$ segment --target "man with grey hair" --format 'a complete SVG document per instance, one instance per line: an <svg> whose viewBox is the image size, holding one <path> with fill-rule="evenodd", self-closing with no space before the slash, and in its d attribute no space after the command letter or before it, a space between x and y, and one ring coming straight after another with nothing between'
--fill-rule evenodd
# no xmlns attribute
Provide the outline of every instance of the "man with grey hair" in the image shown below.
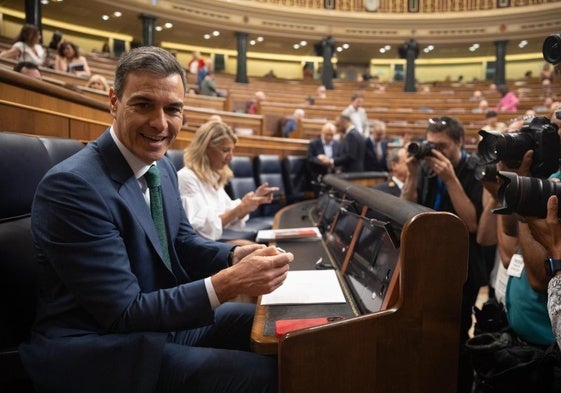
<svg viewBox="0 0 561 393"><path fill-rule="evenodd" d="M364 165L364 171L386 171L389 169L386 162L388 147L388 141L386 138L386 127L385 123L379 120L374 120L370 122L370 136L366 140L366 147Z"/></svg>
<svg viewBox="0 0 561 393"><path fill-rule="evenodd" d="M109 93L112 124L96 141L91 142L80 152L52 168L38 186L32 208L31 227L37 255L39 290L38 309L30 340L20 347L22 361L38 391L95 393L210 392L220 391L257 393L277 391L277 359L252 353L249 347L255 304L227 302L239 295L256 296L273 291L283 283L293 255L264 245L236 246L205 239L196 234L186 217L179 194L176 170L164 155L181 129L186 83L184 70L170 52L154 47L141 47L124 54L117 66L114 86Z"/></svg>

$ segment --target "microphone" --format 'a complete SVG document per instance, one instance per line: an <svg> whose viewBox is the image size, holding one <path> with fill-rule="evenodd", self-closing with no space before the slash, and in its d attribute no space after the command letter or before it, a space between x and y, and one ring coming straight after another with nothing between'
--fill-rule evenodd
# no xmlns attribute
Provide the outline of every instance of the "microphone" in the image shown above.
<svg viewBox="0 0 561 393"><path fill-rule="evenodd" d="M341 204L345 204L347 206L352 206L356 213L358 213L359 209L357 205L356 200L352 199L348 199L340 198L335 195L329 192L328 197L331 199ZM342 208L344 207L339 207Z"/></svg>

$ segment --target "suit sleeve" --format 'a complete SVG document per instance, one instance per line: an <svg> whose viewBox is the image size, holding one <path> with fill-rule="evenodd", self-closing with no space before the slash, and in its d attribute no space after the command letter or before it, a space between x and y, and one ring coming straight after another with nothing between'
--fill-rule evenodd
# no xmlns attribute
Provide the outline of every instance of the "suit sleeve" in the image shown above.
<svg viewBox="0 0 561 393"><path fill-rule="evenodd" d="M49 287L58 289L51 294L59 300L58 305L69 313L82 313L95 320L100 331L115 332L146 331L171 331L204 325L212 321L213 314L202 280L162 288L158 281L162 274L157 254L150 249L145 232L140 228L136 214L129 206L130 201L123 199L118 192L105 191L113 184L105 182L97 184L78 175L66 173L49 174L38 188L33 207L32 224L33 236L38 252L38 260L43 269L48 272ZM221 253L218 247L207 250L205 255L197 255L204 242L193 239L192 259L216 257ZM142 201L142 195L139 191L138 199Z"/></svg>

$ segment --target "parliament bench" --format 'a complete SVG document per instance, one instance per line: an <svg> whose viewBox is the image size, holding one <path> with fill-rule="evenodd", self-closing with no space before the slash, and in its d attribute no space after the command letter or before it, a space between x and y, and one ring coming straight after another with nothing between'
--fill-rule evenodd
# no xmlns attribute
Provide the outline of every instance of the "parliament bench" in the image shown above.
<svg viewBox="0 0 561 393"><path fill-rule="evenodd" d="M317 225L322 234L322 240L309 242L302 240L277 242L281 247L296 256L290 270L313 270L318 255L329 259L345 295L346 304L262 305L259 297L252 332L252 347L256 352L277 355L279 362L279 391L283 393L304 392L336 393L341 392L368 393L372 392L453 393L457 392L457 376L462 288L467 275L468 232L464 223L454 214L435 211L364 186L353 184L332 174L324 177L327 206L334 205L330 224L323 226L326 207L317 200L288 206L275 215L275 228L294 228ZM277 337L275 333L275 321L286 319L303 319L336 316L335 321L287 332ZM337 246L341 238L345 242L338 255L330 244ZM337 229L342 216L354 219ZM358 290L361 277L365 277L366 292ZM369 228L368 234L363 237L364 228ZM369 244L382 246L369 248Z"/></svg>

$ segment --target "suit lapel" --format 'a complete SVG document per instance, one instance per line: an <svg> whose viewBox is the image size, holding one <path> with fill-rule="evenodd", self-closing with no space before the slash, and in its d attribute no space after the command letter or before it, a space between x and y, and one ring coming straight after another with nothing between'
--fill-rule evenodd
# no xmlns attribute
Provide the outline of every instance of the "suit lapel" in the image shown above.
<svg viewBox="0 0 561 393"><path fill-rule="evenodd" d="M164 264L163 259L163 252L154 223L152 219L149 206L147 204L139 184L127 162L114 142L108 130L97 140L100 154L104 162L108 169L108 173L114 182L119 183L118 193L134 213L133 215L145 232L150 242ZM167 210L165 215L169 216ZM170 205L164 201L165 205Z"/></svg>

